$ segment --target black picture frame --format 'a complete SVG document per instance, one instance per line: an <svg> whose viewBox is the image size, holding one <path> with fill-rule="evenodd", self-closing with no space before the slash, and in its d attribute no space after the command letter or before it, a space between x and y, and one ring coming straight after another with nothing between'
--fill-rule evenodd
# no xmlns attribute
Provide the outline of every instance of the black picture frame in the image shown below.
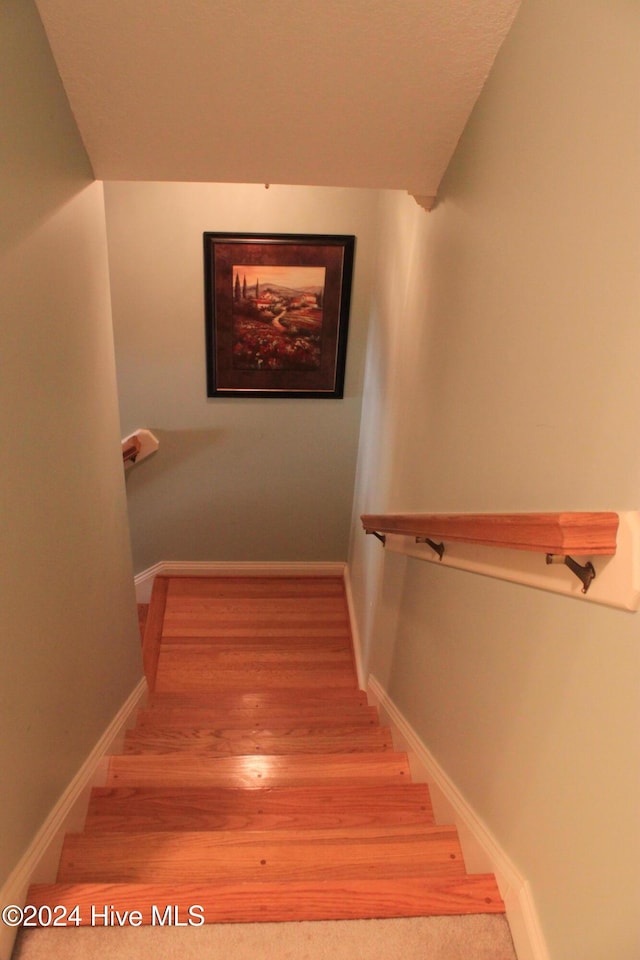
<svg viewBox="0 0 640 960"><path fill-rule="evenodd" d="M207 397L310 398L343 398L355 242L354 235L253 234L204 232L204 258L207 384Z"/></svg>

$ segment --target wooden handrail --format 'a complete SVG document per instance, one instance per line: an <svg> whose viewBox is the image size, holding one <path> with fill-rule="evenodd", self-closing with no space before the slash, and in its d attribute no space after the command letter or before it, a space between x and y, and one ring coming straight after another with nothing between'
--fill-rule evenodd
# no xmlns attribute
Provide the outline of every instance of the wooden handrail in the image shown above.
<svg viewBox="0 0 640 960"><path fill-rule="evenodd" d="M122 443L122 449L123 463L130 461L136 462L135 461L141 449L141 443L137 436L133 436L126 441Z"/></svg>
<svg viewBox="0 0 640 960"><path fill-rule="evenodd" d="M361 520L366 533L392 534L439 539L445 542L461 542L565 556L615 555L619 520L618 514L613 512L563 512L558 513L484 514L416 514L362 515Z"/></svg>
<svg viewBox="0 0 640 960"><path fill-rule="evenodd" d="M159 447L159 442L156 436L149 430L145 428L140 428L133 433L121 441L123 462L125 466L138 463L157 451Z"/></svg>

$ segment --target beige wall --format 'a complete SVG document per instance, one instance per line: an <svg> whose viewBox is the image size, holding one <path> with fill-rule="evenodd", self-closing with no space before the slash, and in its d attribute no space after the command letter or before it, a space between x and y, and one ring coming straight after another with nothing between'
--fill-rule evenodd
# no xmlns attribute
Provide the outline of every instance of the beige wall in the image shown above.
<svg viewBox="0 0 640 960"><path fill-rule="evenodd" d="M0 543L0 704L2 720L0 735L0 886L141 675L140 659L120 457L102 187L94 182L32 2L28 0L5 0L0 6L0 58L3 68L0 114L3 159L0 169L0 355L0 427L4 452L0 485L2 512Z"/></svg>
<svg viewBox="0 0 640 960"><path fill-rule="evenodd" d="M519 511L547 509L637 509L640 505L640 283L640 220L638 99L640 22L637 5L624 2L525 0L449 169L437 209L427 217L398 194L385 195L380 233L382 239L366 375L356 511ZM638 772L640 617L384 553L354 525L351 572L368 665L531 884L552 960L635 960L638 956Z"/></svg>
<svg viewBox="0 0 640 960"><path fill-rule="evenodd" d="M127 486L135 571L139 572L161 560L346 560L360 413L363 362L378 195L375 191L253 185L137 183L107 183L105 187L117 367L123 436L139 427L150 427L160 440L160 451L128 472ZM353 234L357 236L344 400L206 399L202 233L206 231Z"/></svg>

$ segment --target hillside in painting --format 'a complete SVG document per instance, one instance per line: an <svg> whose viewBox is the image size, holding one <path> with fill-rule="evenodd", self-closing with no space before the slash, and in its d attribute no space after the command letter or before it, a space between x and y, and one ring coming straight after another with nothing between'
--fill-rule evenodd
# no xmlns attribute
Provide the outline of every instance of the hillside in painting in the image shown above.
<svg viewBox="0 0 640 960"><path fill-rule="evenodd" d="M323 287L310 287L295 289L275 284L243 286L236 275L233 305L233 365L235 369L256 370L315 370L320 368Z"/></svg>

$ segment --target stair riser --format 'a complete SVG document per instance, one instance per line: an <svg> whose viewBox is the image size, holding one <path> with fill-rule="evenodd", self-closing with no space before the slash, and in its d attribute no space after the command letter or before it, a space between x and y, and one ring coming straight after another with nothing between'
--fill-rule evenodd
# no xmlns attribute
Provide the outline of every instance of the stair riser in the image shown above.
<svg viewBox="0 0 640 960"><path fill-rule="evenodd" d="M230 736L237 736L239 732L266 730L272 731L299 726L325 729L346 726L367 728L379 726L376 708L364 709L359 707L343 708L331 707L323 716L318 711L310 712L290 706L287 713L268 712L241 708L228 711L204 708L170 708L144 709L138 712L136 719L136 729L190 728L221 729Z"/></svg>
<svg viewBox="0 0 640 960"><path fill-rule="evenodd" d="M162 643L179 647L191 645L195 647L209 646L219 649L231 648L235 644L244 649L253 648L256 652L280 648L292 650L327 652L350 652L351 640L348 623L319 619L314 620L313 626L305 625L303 619L291 618L283 622L274 617L271 623L265 620L240 622L234 621L226 623L207 618L190 624L175 621L167 624L166 617L162 633Z"/></svg>
<svg viewBox="0 0 640 960"><path fill-rule="evenodd" d="M206 923L237 922L283 922L305 920L343 920L423 916L504 913L504 907L493 876L475 875L462 878L396 879L389 881L377 879L342 881L337 889L324 882L313 884L294 883L218 884L215 888L192 885L140 885L82 884L35 886L29 890L28 902L36 906L63 904L71 911L77 904L82 925L91 925L92 907L97 906L101 914L107 906L123 915L132 909L140 910L142 923L158 925L158 915L152 907L171 905L177 909L179 919L184 921L192 904L200 905Z"/></svg>
<svg viewBox="0 0 640 960"><path fill-rule="evenodd" d="M214 697L206 693L198 694L168 691L151 695L149 709L155 712L173 708L186 709L214 709L230 717L234 711L264 713L270 716L284 712L288 715L304 716L308 713L323 715L327 713L333 714L337 711L352 710L356 712L369 710L365 693L357 689L335 688L321 691L303 684L295 689L264 688L247 686L243 691L216 691Z"/></svg>

